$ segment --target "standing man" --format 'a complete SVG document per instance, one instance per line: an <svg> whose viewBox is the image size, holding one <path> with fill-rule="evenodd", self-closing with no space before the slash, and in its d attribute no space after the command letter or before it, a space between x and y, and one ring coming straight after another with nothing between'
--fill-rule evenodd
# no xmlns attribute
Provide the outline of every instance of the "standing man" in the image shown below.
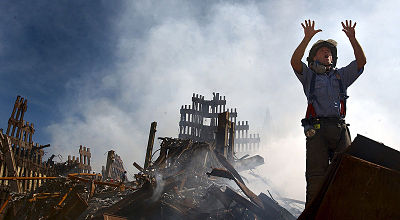
<svg viewBox="0 0 400 220"><path fill-rule="evenodd" d="M363 71L366 62L366 58L362 49L355 36L356 21L352 26L352 21L342 22L343 30L347 36L354 50L355 60L346 66L341 68L336 68L337 58L337 43L333 40L318 40L312 47L307 58L308 66L301 61L304 55L307 46L315 34L322 31L321 29L315 30L315 21L306 20L302 26L304 30L304 38L294 52L291 59L291 65L297 77L303 85L304 92L308 101L306 116L302 121L306 137L306 179L307 183L306 194L306 206L309 204L319 190L323 182L329 163L333 157L334 153L343 151L351 143L350 134L344 120L346 112L347 89L360 75Z"/></svg>

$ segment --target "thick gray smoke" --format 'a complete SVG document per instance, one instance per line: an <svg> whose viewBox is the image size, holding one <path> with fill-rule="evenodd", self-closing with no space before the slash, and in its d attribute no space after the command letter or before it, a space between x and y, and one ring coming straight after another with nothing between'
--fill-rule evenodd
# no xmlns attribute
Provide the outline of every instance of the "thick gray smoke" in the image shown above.
<svg viewBox="0 0 400 220"><path fill-rule="evenodd" d="M350 19L357 21L357 36L365 51L368 61L365 72L350 89L348 117L353 135L360 133L396 148L400 142L397 132L400 126L395 111L399 107L397 87L400 77L395 77L399 70L398 54L387 51L399 51L398 30L394 29L400 16L394 10L398 2L372 3L364 5L349 5L344 1L327 5L319 2L301 1L252 1L243 3L204 1L150 1L128 3L115 23L115 31L110 34L119 41L116 53L115 69L111 72L101 74L102 86L93 88L90 80L82 82L67 82L70 88L79 92L79 99L68 104L61 123L52 124L48 129L52 136L53 152L77 155L77 146L84 145L91 148L93 168L99 172L106 159L105 152L112 149L119 154L130 172L136 172L131 164L135 161L142 165L151 121L158 121L157 136L178 137L179 106L191 103L191 97L194 92L210 98L215 91L227 97L229 107L237 107L240 120L248 120L252 131L261 135L263 148L261 153L267 163L260 168L260 173L270 181L283 196L303 200L305 192L305 141L300 123L305 111L306 102L301 85L294 75L289 64L291 54L304 35L300 23L306 18L315 19L317 27L324 30L314 40L332 38L338 40L338 66L342 66L354 59L351 47L341 28L340 21ZM113 91L113 97L108 96L106 91Z"/></svg>

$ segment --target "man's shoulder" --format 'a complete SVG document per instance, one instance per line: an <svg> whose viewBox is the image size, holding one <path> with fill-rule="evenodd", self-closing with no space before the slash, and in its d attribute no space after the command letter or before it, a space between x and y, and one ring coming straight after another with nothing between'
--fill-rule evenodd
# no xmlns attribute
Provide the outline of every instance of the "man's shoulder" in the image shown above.
<svg viewBox="0 0 400 220"><path fill-rule="evenodd" d="M311 70L304 62L300 62L302 63L302 70L301 72L297 72L297 71L293 69L294 73L297 75L305 75L306 73L311 71Z"/></svg>

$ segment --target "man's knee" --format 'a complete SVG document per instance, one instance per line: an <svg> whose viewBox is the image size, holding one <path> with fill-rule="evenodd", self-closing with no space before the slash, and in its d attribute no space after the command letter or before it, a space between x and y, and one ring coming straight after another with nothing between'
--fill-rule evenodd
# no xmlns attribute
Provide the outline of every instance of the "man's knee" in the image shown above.
<svg viewBox="0 0 400 220"><path fill-rule="evenodd" d="M307 204L316 196L323 184L324 180L324 175L315 176L315 175L313 176L306 176L307 183L306 192L306 202Z"/></svg>

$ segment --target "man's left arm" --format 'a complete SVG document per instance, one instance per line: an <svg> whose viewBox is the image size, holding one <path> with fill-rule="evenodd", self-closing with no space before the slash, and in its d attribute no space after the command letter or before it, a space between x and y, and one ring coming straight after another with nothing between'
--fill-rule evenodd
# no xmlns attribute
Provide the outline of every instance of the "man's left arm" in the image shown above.
<svg viewBox="0 0 400 220"><path fill-rule="evenodd" d="M352 21L350 20L346 20L346 24L345 25L342 21L341 23L343 27L342 31L343 30L349 39L354 51L354 54L356 59L358 70L359 71L363 68L366 63L366 58L361 46L357 40L355 36L355 31L356 23L355 21L353 27L352 25Z"/></svg>

